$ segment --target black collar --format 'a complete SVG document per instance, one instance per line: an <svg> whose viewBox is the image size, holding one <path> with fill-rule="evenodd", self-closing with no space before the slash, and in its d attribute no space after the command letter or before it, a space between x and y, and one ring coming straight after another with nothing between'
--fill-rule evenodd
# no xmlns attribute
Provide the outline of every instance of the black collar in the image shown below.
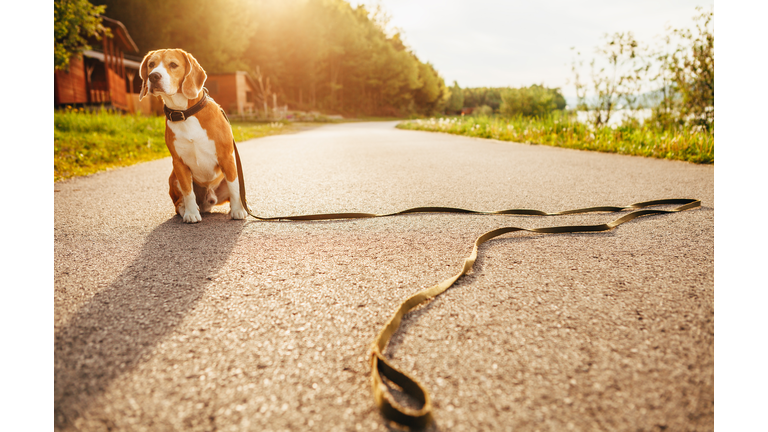
<svg viewBox="0 0 768 432"><path fill-rule="evenodd" d="M196 104L186 110L175 110L170 108L166 105L164 105L164 109L165 115L169 121L175 122L179 121L183 121L192 116L198 112L205 107L207 103L209 98L207 89L203 88L204 95Z"/></svg>

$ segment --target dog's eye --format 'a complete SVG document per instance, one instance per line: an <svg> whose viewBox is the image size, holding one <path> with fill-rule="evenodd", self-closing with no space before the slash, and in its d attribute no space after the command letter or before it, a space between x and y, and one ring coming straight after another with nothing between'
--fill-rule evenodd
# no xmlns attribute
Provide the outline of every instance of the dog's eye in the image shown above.
<svg viewBox="0 0 768 432"><path fill-rule="evenodd" d="M170 66L173 70L174 69L178 67L178 65L176 63L172 62L171 61Z"/></svg>
<svg viewBox="0 0 768 432"><path fill-rule="evenodd" d="M150 68L154 68L155 64L154 62L150 62L148 66Z"/></svg>

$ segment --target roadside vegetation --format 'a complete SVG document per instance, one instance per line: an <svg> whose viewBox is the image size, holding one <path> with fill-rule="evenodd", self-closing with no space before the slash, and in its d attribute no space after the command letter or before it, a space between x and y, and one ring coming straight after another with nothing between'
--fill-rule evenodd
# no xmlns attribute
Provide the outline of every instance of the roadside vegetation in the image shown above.
<svg viewBox="0 0 768 432"><path fill-rule="evenodd" d="M697 163L714 163L714 134L686 127L670 130L663 129L634 122L625 122L618 125L596 127L589 123L577 121L574 114L559 113L540 118L519 115L512 117L478 115L459 117L447 117L408 121L399 124L397 128L438 132L522 143L547 145L577 149L679 160Z"/></svg>
<svg viewBox="0 0 768 432"><path fill-rule="evenodd" d="M537 85L521 88L460 88L456 82L448 90L445 116L401 123L398 128L443 132L484 138L688 161L709 164L714 163L714 11L697 8L693 30L668 28L661 44L653 48L638 42L630 32L605 36L604 44L596 48L597 58L590 60L588 79L583 74L584 61L578 52L572 67L577 97L575 106L568 107L560 90Z"/></svg>
<svg viewBox="0 0 768 432"><path fill-rule="evenodd" d="M165 125L163 116L146 116L135 114L122 114L107 110L89 111L80 108L54 111L54 182L76 176L83 176L110 169L170 156L164 140ZM254 138L288 132L300 127L301 124L238 122L233 122L232 127L235 140L239 142Z"/></svg>
<svg viewBox="0 0 768 432"><path fill-rule="evenodd" d="M95 7L85 0L74 3L57 0L54 5L55 69L66 68L66 59L88 47L87 39L106 32L97 16L103 12L131 27L140 47L181 45L182 40L211 73L245 69L258 84L252 96L263 107L264 119L281 108L324 113L311 121L335 121L339 114L360 119L434 117L403 122L397 127L519 142L679 160L709 164L714 162L714 11L699 9L691 29L669 29L656 46L644 45L630 31L606 36L585 69L585 61L577 51L571 67L577 98L568 105L560 89L539 85L517 88L461 88L456 81L449 87L431 64L422 61L407 47L381 7L351 6L344 0L272 4L256 2L241 11L209 2L188 10L183 18L171 22L171 30L161 34L145 30L156 26L174 6L147 0L127 2L106 0ZM164 117L121 114L109 110L66 109L54 111L54 181L170 156L164 142ZM301 122L231 122L236 142L304 128ZM204 38L183 24L188 21L203 22L210 31Z"/></svg>

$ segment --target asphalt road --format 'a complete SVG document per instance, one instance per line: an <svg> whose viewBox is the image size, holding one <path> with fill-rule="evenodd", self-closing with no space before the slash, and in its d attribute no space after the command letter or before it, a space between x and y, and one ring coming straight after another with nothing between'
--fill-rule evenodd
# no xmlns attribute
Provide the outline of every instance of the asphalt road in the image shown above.
<svg viewBox="0 0 768 432"><path fill-rule="evenodd" d="M703 207L676 214L642 217L606 233L549 235L517 232L484 244L474 270L443 295L408 316L385 353L430 389L435 407L433 430L596 431L705 431L714 429L714 166L528 145L395 129L392 122L340 124L239 143L250 204L260 216L332 212L390 212L416 206L441 205L487 210L530 208L552 211L598 205L623 205L659 198L699 198ZM57 430L204 431L392 430L372 403L367 355L371 341L404 297L458 273L477 235L502 226L532 227L603 223L617 218L615 214L544 217L481 216L430 214L350 221L286 222L232 221L226 204L191 226L175 215L167 193L170 158L55 184L55 425Z"/></svg>

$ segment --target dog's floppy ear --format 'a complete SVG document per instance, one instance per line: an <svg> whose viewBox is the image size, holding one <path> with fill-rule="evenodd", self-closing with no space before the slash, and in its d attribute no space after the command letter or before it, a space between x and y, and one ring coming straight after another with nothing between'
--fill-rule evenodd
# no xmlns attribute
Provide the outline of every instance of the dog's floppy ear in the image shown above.
<svg viewBox="0 0 768 432"><path fill-rule="evenodd" d="M141 89L139 96L139 101L146 97L148 93L147 78L148 80L148 66L147 68L148 59L157 51L149 51L145 56L143 60L139 69L139 75L142 81Z"/></svg>
<svg viewBox="0 0 768 432"><path fill-rule="evenodd" d="M194 57L190 54L185 52L187 63L186 74L182 83L181 88L182 94L189 99L193 99L197 97L199 93L202 89L207 77L205 72Z"/></svg>

